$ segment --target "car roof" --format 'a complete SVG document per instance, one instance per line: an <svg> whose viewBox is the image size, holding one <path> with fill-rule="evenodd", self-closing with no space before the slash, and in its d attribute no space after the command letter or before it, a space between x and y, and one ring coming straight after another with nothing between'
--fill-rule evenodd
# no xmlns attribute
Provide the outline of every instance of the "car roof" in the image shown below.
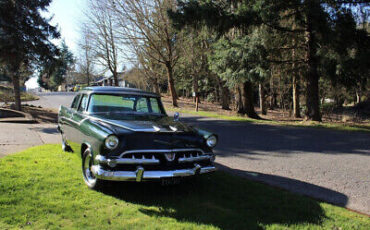
<svg viewBox="0 0 370 230"><path fill-rule="evenodd" d="M134 88L121 87L109 86L99 86L95 87L87 87L82 90L82 92L94 93L111 94L124 94L141 95L148 96L159 97L159 95L155 93L149 92Z"/></svg>

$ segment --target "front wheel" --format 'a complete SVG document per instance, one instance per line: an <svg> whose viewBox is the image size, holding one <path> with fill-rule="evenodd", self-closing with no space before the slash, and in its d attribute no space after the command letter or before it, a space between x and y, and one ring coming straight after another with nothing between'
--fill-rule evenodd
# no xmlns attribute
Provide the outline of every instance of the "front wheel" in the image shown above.
<svg viewBox="0 0 370 230"><path fill-rule="evenodd" d="M103 181L100 180L95 177L91 169L93 165L93 159L92 154L90 149L89 148L84 151L82 159L82 169L83 177L84 181L89 188L93 189L97 189L102 186Z"/></svg>
<svg viewBox="0 0 370 230"><path fill-rule="evenodd" d="M65 152L73 152L72 148L69 146L67 142L65 137L64 137L63 133L61 133L62 139L62 150Z"/></svg>

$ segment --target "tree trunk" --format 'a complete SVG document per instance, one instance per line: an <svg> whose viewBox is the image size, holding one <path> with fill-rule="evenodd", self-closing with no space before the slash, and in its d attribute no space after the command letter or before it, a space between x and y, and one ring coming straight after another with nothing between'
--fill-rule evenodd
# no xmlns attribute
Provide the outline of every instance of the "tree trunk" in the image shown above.
<svg viewBox="0 0 370 230"><path fill-rule="evenodd" d="M119 86L118 77L118 73L115 71L113 72L114 86Z"/></svg>
<svg viewBox="0 0 370 230"><path fill-rule="evenodd" d="M319 103L319 85L318 83L319 79L319 75L317 71L317 61L315 43L314 39L314 35L312 31L312 12L309 12L307 16L306 37L306 41L307 49L306 58L308 71L306 79L307 82L306 87L306 104L307 108L306 115L306 120L321 121L321 117Z"/></svg>
<svg viewBox="0 0 370 230"><path fill-rule="evenodd" d="M216 77L218 85L217 89L218 89L219 98L218 101L221 105L223 110L230 110L230 93L229 89L225 84L226 82L221 80L219 77Z"/></svg>
<svg viewBox="0 0 370 230"><path fill-rule="evenodd" d="M281 77L281 73L279 73L278 91L279 99L279 108L284 110L284 102L283 98L284 90L282 90Z"/></svg>
<svg viewBox="0 0 370 230"><path fill-rule="evenodd" d="M166 66L167 69L168 83L169 90L171 94L172 100L172 104L174 107L178 107L177 100L177 96L174 84L173 74L173 70L171 64L167 63Z"/></svg>
<svg viewBox="0 0 370 230"><path fill-rule="evenodd" d="M270 79L270 104L269 102L270 109L274 109L276 106L276 95L274 85L274 81L273 74Z"/></svg>
<svg viewBox="0 0 370 230"><path fill-rule="evenodd" d="M158 82L157 78L154 78L153 81L154 92L157 94L160 94L160 91Z"/></svg>
<svg viewBox="0 0 370 230"><path fill-rule="evenodd" d="M91 85L90 84L90 75L88 71L87 76L87 86Z"/></svg>
<svg viewBox="0 0 370 230"><path fill-rule="evenodd" d="M241 111L242 111L242 113L247 115L248 117L256 119L260 119L260 118L257 114L254 109L253 100L253 92L252 83L249 81L247 81L241 85L241 93L242 105L243 107Z"/></svg>
<svg viewBox="0 0 370 230"><path fill-rule="evenodd" d="M241 87L237 86L235 92L236 90L236 99L235 108L237 112L237 113L244 114L244 110L242 102L242 96Z"/></svg>
<svg viewBox="0 0 370 230"><path fill-rule="evenodd" d="M228 88L226 86L222 85L221 87L222 91L221 100L222 109L226 110L230 110L230 92Z"/></svg>
<svg viewBox="0 0 370 230"><path fill-rule="evenodd" d="M361 102L361 91L357 89L356 90L356 104L362 103Z"/></svg>
<svg viewBox="0 0 370 230"><path fill-rule="evenodd" d="M267 111L265 103L265 93L262 85L260 82L259 87L259 99L260 109L262 114L265 115L267 114Z"/></svg>
<svg viewBox="0 0 370 230"><path fill-rule="evenodd" d="M220 94L220 89L219 85L218 85L214 87L215 91L215 97L214 102L220 102L221 97Z"/></svg>
<svg viewBox="0 0 370 230"><path fill-rule="evenodd" d="M196 96L196 100L195 105L196 103L195 110L197 112L198 112L199 106L199 96Z"/></svg>
<svg viewBox="0 0 370 230"><path fill-rule="evenodd" d="M292 82L293 88L293 115L295 118L299 118L301 117L300 112L300 107L299 94L298 81L296 73L293 73L293 78Z"/></svg>
<svg viewBox="0 0 370 230"><path fill-rule="evenodd" d="M19 79L19 75L18 71L14 73L13 74L12 79L13 83L14 93L15 105L15 109L19 111L21 111L22 110L21 105L20 88Z"/></svg>
<svg viewBox="0 0 370 230"><path fill-rule="evenodd" d="M194 100L195 104L197 102L199 103L200 101L198 89L199 89L198 80L197 74L194 74L193 77L193 91L195 94Z"/></svg>
<svg viewBox="0 0 370 230"><path fill-rule="evenodd" d="M323 93L321 99L321 104L323 105L325 102L325 97L326 97L325 93Z"/></svg>
<svg viewBox="0 0 370 230"><path fill-rule="evenodd" d="M319 101L318 78L319 78L316 70L312 70L313 67L311 66L307 77L306 96L306 102L307 110L306 115L308 120L319 121L321 121L321 117L319 105Z"/></svg>
<svg viewBox="0 0 370 230"><path fill-rule="evenodd" d="M293 115L295 118L299 118L301 117L300 112L300 107L299 88L299 83L298 74L296 70L296 61L295 63L296 57L295 47L292 51L292 61L293 59L292 68L293 72L292 76L292 80L293 106ZM293 38L293 46L296 46L296 41L294 37ZM293 24L293 29L295 29L295 24Z"/></svg>

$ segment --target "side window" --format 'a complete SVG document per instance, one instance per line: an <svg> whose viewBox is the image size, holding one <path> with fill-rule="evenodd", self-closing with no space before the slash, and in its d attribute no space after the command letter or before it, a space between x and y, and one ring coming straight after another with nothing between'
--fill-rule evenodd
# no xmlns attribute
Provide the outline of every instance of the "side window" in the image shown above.
<svg viewBox="0 0 370 230"><path fill-rule="evenodd" d="M139 98L136 105L136 111L139 112L149 112L147 100L146 98Z"/></svg>
<svg viewBox="0 0 370 230"><path fill-rule="evenodd" d="M160 108L158 103L158 99L154 98L150 98L150 102L153 114L154 113L161 113Z"/></svg>
<svg viewBox="0 0 370 230"><path fill-rule="evenodd" d="M78 109L78 111L82 112L86 110L87 105L88 101L88 97L87 95L83 95L81 101L80 105Z"/></svg>
<svg viewBox="0 0 370 230"><path fill-rule="evenodd" d="M77 109L79 100L80 98L80 94L79 94L75 96L71 105L71 108L76 109Z"/></svg>

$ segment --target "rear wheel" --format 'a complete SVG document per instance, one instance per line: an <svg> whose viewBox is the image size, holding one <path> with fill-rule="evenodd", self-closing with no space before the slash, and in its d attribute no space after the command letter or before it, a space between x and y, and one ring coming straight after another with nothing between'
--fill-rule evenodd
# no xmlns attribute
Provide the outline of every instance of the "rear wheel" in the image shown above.
<svg viewBox="0 0 370 230"><path fill-rule="evenodd" d="M95 177L91 169L93 165L93 159L92 154L90 149L89 148L85 150L82 156L82 169L83 177L84 181L89 188L94 189L100 188L103 182Z"/></svg>

